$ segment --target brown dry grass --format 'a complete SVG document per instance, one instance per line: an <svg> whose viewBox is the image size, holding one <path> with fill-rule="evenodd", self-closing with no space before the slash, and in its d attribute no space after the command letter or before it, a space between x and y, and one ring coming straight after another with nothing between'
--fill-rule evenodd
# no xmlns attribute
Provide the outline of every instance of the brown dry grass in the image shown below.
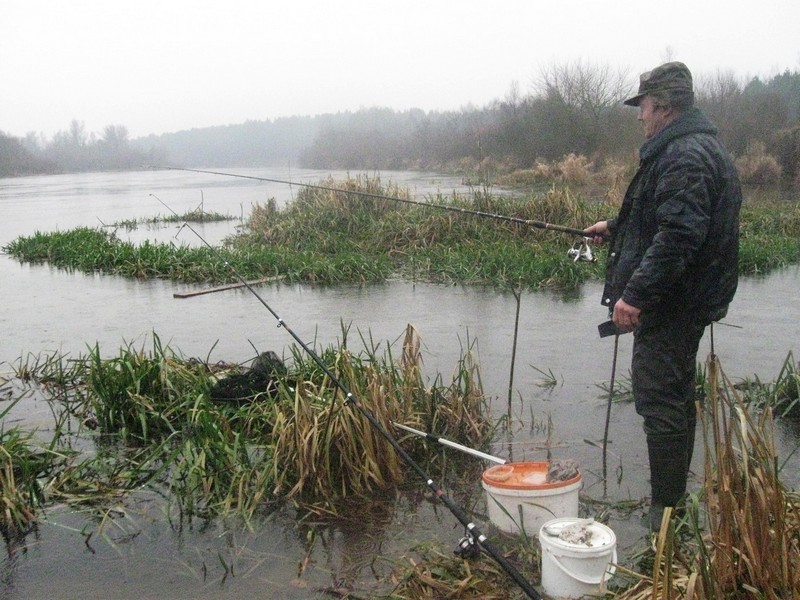
<svg viewBox="0 0 800 600"><path fill-rule="evenodd" d="M678 599L709 600L762 598L766 600L783 600L800 597L800 521L798 517L798 497L781 482L774 439L772 410L765 410L757 415L751 414L729 380L724 375L716 358L712 356L707 360L709 400L700 414L705 444L705 477L703 493L706 529L699 528L698 514L688 516L696 537L691 543L677 544L674 527L664 528L657 542L652 578L641 575L639 583L616 598L623 600Z"/></svg>
<svg viewBox="0 0 800 600"><path fill-rule="evenodd" d="M302 381L295 386L293 402L277 405L273 429L274 445L275 493L291 498L298 497L305 503L369 495L376 490L388 488L402 481L405 473L400 457L390 443L336 387L326 376L320 382ZM396 369L379 369L374 362L357 360L344 347L336 354L335 375L346 387L360 406L370 412L385 431L393 432L393 421L471 446L482 446L491 426L484 416L485 401L477 371L469 352L462 358L449 385L441 385L439 381L428 388L423 384L421 373L421 340L410 324L406 330L402 353Z"/></svg>
<svg viewBox="0 0 800 600"><path fill-rule="evenodd" d="M754 185L772 185L776 184L780 181L782 174L782 170L781 166L776 158L766 152L766 145L762 142L754 142L749 145L745 154L736 159L735 163L742 183Z"/></svg>

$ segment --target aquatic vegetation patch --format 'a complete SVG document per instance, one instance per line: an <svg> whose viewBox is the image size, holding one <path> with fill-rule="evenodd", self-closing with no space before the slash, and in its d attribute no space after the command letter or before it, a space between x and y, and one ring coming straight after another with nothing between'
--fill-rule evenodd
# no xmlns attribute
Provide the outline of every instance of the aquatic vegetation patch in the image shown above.
<svg viewBox="0 0 800 600"><path fill-rule="evenodd" d="M96 345L83 357L31 357L16 370L20 379L41 384L51 395L57 424L53 438L47 444L17 428L0 430L0 482L4 534L23 536L37 525L39 508L61 502L94 515L94 526L85 530L87 548L94 531L102 538L112 526L124 528L123 499L146 491L167 498L166 518L176 525L232 514L247 519L291 501L316 520L337 518L339 508L396 488L408 475L390 447L357 414L319 366L295 348L280 381L269 392L257 391L249 399L213 400L209 392L220 379L242 370L240 366L181 358L155 337L152 349L123 348L116 357L103 358ZM800 592L800 522L797 496L783 485L773 441L771 406L750 410L712 356L702 374L706 393L700 409L706 455L704 488L688 497L684 512L632 566L619 565L608 598L635 600L653 597L680 598L796 597ZM394 419L478 448L493 431L481 412L483 404L478 371L467 350L448 384L438 375L432 384L422 383L419 335L409 327L397 359L362 337L367 351L354 355L348 348L346 330L341 344L319 351L324 362L390 430ZM455 592L466 598L512 598L521 595L503 571L486 556L468 560L434 546L414 548L396 563L386 598L437 597ZM501 552L531 581L537 581L538 550L531 538L500 537ZM400 437L401 443L420 460L429 460L433 454L417 437ZM774 390L788 389L783 378Z"/></svg>
<svg viewBox="0 0 800 600"><path fill-rule="evenodd" d="M181 214L176 214L158 215L151 217L146 217L135 219L126 219L103 225L107 228L120 228L130 231L138 229L140 225L151 226L158 226L163 224L180 223L206 223L236 220L236 217L215 212L207 212L199 207Z"/></svg>
<svg viewBox="0 0 800 600"><path fill-rule="evenodd" d="M740 223L740 241L739 260L740 274L765 274L775 269L800 262L800 203L766 197L751 202L746 201L742 207Z"/></svg>
<svg viewBox="0 0 800 600"><path fill-rule="evenodd" d="M308 499L322 499L364 495L399 484L407 476L407 469L386 438L356 410L329 377L308 357L295 352L294 361L304 375L287 395L290 402L277 404L275 410L275 460L277 485L290 486L283 494ZM462 356L448 385L438 374L432 385L426 385L422 377L421 367L420 338L410 325L406 330L399 359L395 362L389 347L383 360L376 349L364 340L366 349L362 356L355 356L347 348L347 328L343 333L343 341L339 348L328 347L322 354L323 363L331 365L334 376L374 416L381 427L391 435L401 438L393 426L394 422L426 429L468 445L482 446L487 442L491 427L485 415L486 404L476 366L469 351ZM406 438L403 443L412 455L424 458L429 452L418 439ZM395 364L395 368L385 369L385 364Z"/></svg>
<svg viewBox="0 0 800 600"><path fill-rule="evenodd" d="M234 242L237 246L257 247L264 244L288 248L301 248L318 256L344 252L348 255L355 246L365 262L391 265L388 274L395 273L412 280L504 286L521 284L527 287L572 287L598 273L592 265L576 265L565 256L568 243L562 234L536 231L531 226L461 213L459 209L529 220L542 220L576 227L600 214L598 208L563 189L554 188L526 199L501 197L478 191L469 196L436 194L422 203L410 201L408 193L391 187L383 188L378 179L359 178L342 183L331 180L323 182L324 189L309 187L300 191L296 200L279 211L272 205L254 206L247 228ZM383 196L397 197L400 201L388 199Z"/></svg>
<svg viewBox="0 0 800 600"><path fill-rule="evenodd" d="M360 496L395 486L405 478L407 468L386 441L352 405L318 365L294 349L294 359L267 390L252 390L251 397L212 399L211 391L222 378L242 370L238 365L212 364L176 354L154 334L152 349L124 346L116 356L105 357L97 345L78 358L60 356L21 362L16 372L32 382L42 381L61 424L49 448L62 459L58 470L50 459L46 485L39 482L43 468L33 469L35 452L21 452L29 445L23 433L3 434L3 448L11 465L32 465L24 474L22 486L17 476L3 488L21 526L32 521L36 504L57 500L73 504L102 504L143 488L155 489L169 499L169 518L187 519L229 514L250 518L255 512L289 499L299 504L317 505L335 514L337 499ZM408 327L400 360L395 362L390 350L382 357L374 347L365 356L353 355L345 345L325 349L320 356L326 365L388 432L395 421L417 427L431 425L470 444L483 445L491 429L484 415L485 404L475 367L467 358L447 386L439 376L432 386L422 382L420 344L416 331ZM405 439L403 443L414 456L425 458L430 452L418 439ZM76 438L93 444L92 451L69 452ZM28 490L21 496L12 489Z"/></svg>
<svg viewBox="0 0 800 600"><path fill-rule="evenodd" d="M137 245L120 241L112 232L82 227L68 232L42 233L20 237L5 247L5 251L24 262L47 262L61 268L145 278L167 278L180 281L222 283L237 279L230 266L246 279L275 276L291 281L327 284L382 281L399 276L417 280L485 285L570 288L600 273L598 264L575 264L566 256L571 240L560 233L538 231L530 226L407 203L410 194L394 185L382 185L379 178L356 177L340 182L326 179L321 187L303 187L295 200L279 211L273 201L254 207L244 229L217 249L179 247L148 242ZM429 198L431 204L580 227L599 218L602 206L584 201L567 189L552 188L524 199L495 196L479 191L469 197L437 195Z"/></svg>
<svg viewBox="0 0 800 600"><path fill-rule="evenodd" d="M79 227L68 231L35 234L18 238L5 247L5 251L23 261L34 263L46 263L65 269L91 273L105 273L141 279L156 278L167 278L185 281L229 281L234 278L226 264L225 250L218 251L203 247L196 248L151 242L147 240L138 245L121 240L112 233L96 228Z"/></svg>
<svg viewBox="0 0 800 600"><path fill-rule="evenodd" d="M457 598L467 600L505 600L525 597L513 584L506 573L487 557L480 557L472 560L454 556L453 553L429 546L422 546L415 549L415 555L405 557L393 575L395 586L391 593L379 597L383 600L415 600L423 598ZM510 555L517 566L528 565L521 572L530 580L538 579L538 553L533 553L520 555L520 547L517 540L513 540L510 548L504 548L505 552Z"/></svg>
<svg viewBox="0 0 800 600"><path fill-rule="evenodd" d="M590 200L562 183L524 196L507 197L479 189L470 195L432 195L424 201L412 201L408 191L373 178L359 176L342 181L324 180L318 186L301 188L295 200L279 210L274 202L255 205L243 229L218 248L194 248L148 242L137 245L120 241L112 232L82 227L68 232L37 233L14 240L3 249L21 261L46 262L62 268L140 278L162 278L190 282L227 283L238 279L234 270L245 279L279 276L288 281L327 284L383 281L398 276L415 281L572 290L602 275L602 259L595 263L575 262L566 253L574 241L560 232L544 231L523 224L490 217L494 215L555 224L579 229L618 212L617 199ZM741 220L740 273L757 274L800 261L800 207L795 203L760 197L744 204ZM173 216L175 220L189 222L194 215ZM580 161L571 160L572 168L586 168ZM485 216L461 213L457 209L481 213Z"/></svg>
<svg viewBox="0 0 800 600"><path fill-rule="evenodd" d="M792 352L789 352L781 367L775 380L771 382L763 382L757 375L751 379L747 378L735 386L742 393L744 402L757 409L770 410L778 416L796 420L800 417L800 364L795 359Z"/></svg>

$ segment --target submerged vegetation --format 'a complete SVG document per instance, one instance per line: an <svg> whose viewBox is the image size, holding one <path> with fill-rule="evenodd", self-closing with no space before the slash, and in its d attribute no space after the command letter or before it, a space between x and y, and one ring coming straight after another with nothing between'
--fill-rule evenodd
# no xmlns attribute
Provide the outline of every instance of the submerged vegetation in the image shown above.
<svg viewBox="0 0 800 600"><path fill-rule="evenodd" d="M154 217L135 219L129 219L116 222L105 226L108 228L123 228L127 230L135 230L141 225L159 226L165 223L202 223L226 221L234 220L234 217L215 212L208 212L203 209L202 202L199 206L192 210L181 214L176 214L158 215Z"/></svg>

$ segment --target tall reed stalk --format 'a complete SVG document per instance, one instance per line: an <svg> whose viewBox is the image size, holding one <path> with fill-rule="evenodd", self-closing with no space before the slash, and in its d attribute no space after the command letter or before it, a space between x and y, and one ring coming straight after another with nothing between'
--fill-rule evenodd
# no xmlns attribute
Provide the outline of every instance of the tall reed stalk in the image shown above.
<svg viewBox="0 0 800 600"><path fill-rule="evenodd" d="M706 437L706 473L714 473L714 478L706 476L705 487L709 527L713 544L708 564L699 572L706 598L752 597L751 593L773 600L800 597L800 522L798 510L798 497L781 482L778 458L774 441L773 414L770 408L755 415L748 410L739 394L723 373L715 356L709 363L710 414L704 415L704 429L710 426L713 434L710 440Z"/></svg>
<svg viewBox="0 0 800 600"><path fill-rule="evenodd" d="M774 436L773 414L770 407L755 414L748 408L734 386L724 374L716 356L711 355L707 361L707 400L699 412L705 449L705 478L701 495L690 495L687 504L687 515L677 526L679 536L674 525L663 526L657 544L652 578L642 576L639 583L616 597L626 600L666 599L729 600L749 599L782 600L800 597L800 503L797 495L782 482Z"/></svg>

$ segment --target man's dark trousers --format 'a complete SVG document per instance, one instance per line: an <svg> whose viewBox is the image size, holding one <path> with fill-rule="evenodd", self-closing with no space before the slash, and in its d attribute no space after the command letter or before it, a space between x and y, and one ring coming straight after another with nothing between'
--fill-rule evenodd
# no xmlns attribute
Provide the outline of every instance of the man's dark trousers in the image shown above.
<svg viewBox="0 0 800 600"><path fill-rule="evenodd" d="M651 502L650 527L658 531L664 507L675 507L686 492L687 478L693 451L696 423L695 393L697 351L706 324L687 311L674 306L664 311L644 311L634 335L632 366L632 385L637 413L643 417L648 449L651 481Z"/></svg>

